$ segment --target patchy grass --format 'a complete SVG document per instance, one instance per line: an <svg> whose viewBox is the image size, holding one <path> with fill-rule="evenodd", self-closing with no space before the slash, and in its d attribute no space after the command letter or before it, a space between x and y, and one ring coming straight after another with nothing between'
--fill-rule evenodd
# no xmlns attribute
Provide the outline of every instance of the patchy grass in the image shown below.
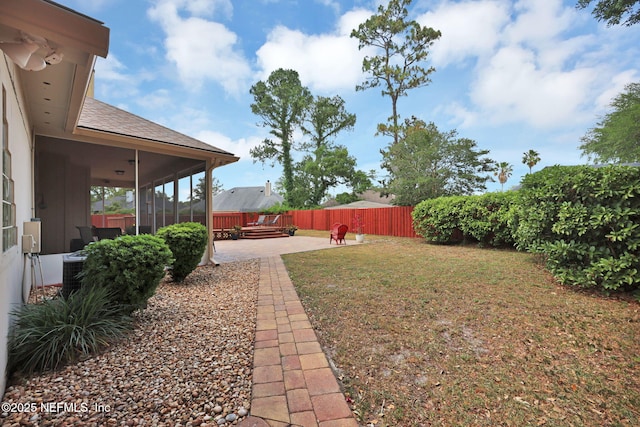
<svg viewBox="0 0 640 427"><path fill-rule="evenodd" d="M417 239L386 238L367 236L369 244L350 243L342 249L291 254L283 257L291 277L323 345L336 365L354 411L363 423L379 426L498 426L548 425L553 426L640 426L640 307L638 303L578 292L558 286L529 254L472 247L429 245Z"/></svg>

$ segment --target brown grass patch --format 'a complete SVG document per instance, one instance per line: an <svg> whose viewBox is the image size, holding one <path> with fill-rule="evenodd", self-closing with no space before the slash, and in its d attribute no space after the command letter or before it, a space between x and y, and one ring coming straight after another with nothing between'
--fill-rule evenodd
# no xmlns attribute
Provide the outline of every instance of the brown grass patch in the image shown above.
<svg viewBox="0 0 640 427"><path fill-rule="evenodd" d="M345 248L287 255L283 257L291 277L324 346L339 370L339 376L361 422L376 426L533 425L614 426L640 425L640 305L633 302L578 292L558 286L547 272L529 254L472 247L428 245L417 239L379 238L368 236L368 244L360 245L350 242Z"/></svg>

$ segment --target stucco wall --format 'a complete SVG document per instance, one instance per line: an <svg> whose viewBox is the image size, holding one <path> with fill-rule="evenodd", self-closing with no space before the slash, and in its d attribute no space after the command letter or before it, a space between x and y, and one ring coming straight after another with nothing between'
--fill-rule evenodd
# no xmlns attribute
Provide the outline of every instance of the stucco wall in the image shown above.
<svg viewBox="0 0 640 427"><path fill-rule="evenodd" d="M7 345L11 311L20 307L22 303L22 290L24 285L30 286L30 277L28 260L22 253L21 237L23 233L23 223L30 220L32 214L32 192L33 184L32 180L31 127L28 118L24 116L27 110L22 93L20 91L21 85L17 78L13 64L0 53L0 81L6 92L9 147L12 162L11 169L15 187L14 194L16 206L16 224L18 228L18 245L0 254L0 394L3 394L6 386Z"/></svg>

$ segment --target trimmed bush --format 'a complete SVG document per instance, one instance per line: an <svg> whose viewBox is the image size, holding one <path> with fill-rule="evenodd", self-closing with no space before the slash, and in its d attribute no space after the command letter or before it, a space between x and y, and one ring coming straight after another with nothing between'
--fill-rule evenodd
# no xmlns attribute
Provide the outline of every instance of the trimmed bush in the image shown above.
<svg viewBox="0 0 640 427"><path fill-rule="evenodd" d="M640 275L638 271L640 264L640 168L621 166L594 167L584 166L554 166L525 177L522 183L519 206L514 217L517 248L545 254L548 269L563 283L581 287L598 287L607 291L616 290L640 290Z"/></svg>
<svg viewBox="0 0 640 427"><path fill-rule="evenodd" d="M106 287L125 312L132 312L137 309L145 307L148 299L154 294L159 283L165 274L165 269L173 260L171 252L163 239L150 235L129 236L125 235L112 240L102 240L88 245L85 249L87 256L82 273L82 281L83 287Z"/></svg>
<svg viewBox="0 0 640 427"><path fill-rule="evenodd" d="M412 213L415 232L432 242L443 243L458 243L462 241L475 241L496 246L509 246L513 244L512 232L509 220L517 197L513 191L503 193L488 193L483 195L465 196L452 196L426 200L417 205Z"/></svg>
<svg viewBox="0 0 640 427"><path fill-rule="evenodd" d="M433 199L429 199L417 204L412 212L412 216L416 233L429 241L436 243L460 243L463 239L462 231L460 228L460 213L468 196L449 196Z"/></svg>
<svg viewBox="0 0 640 427"><path fill-rule="evenodd" d="M170 225L162 228L157 232L157 236L161 237L167 244L173 254L174 260L173 264L169 272L172 278L176 282L181 282L197 267L201 260L207 244L207 232L206 227L199 223L189 222Z"/></svg>
<svg viewBox="0 0 640 427"><path fill-rule="evenodd" d="M514 242L512 230L509 221L512 215L517 199L517 192L507 191L509 192L496 192L480 195L468 196L460 211L460 228L467 239L473 239L487 245L498 247L507 246L513 246Z"/></svg>
<svg viewBox="0 0 640 427"><path fill-rule="evenodd" d="M119 307L114 304L109 290L101 287L84 288L64 299L47 300L40 304L23 305L19 310L13 312L15 323L9 336L9 365L11 371L21 371L27 373L57 368L98 351L122 337L131 327L131 319L127 316L123 315Z"/></svg>

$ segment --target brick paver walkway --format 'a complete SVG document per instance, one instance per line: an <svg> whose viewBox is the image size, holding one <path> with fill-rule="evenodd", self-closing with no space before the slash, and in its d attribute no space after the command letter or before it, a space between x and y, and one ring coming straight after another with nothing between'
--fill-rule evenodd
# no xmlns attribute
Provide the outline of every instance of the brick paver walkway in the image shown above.
<svg viewBox="0 0 640 427"><path fill-rule="evenodd" d="M309 427L359 427L347 404L328 361L319 344L317 338L280 257L261 258L258 299L252 394L250 416L238 425L242 427L257 427L262 426L283 427L291 425Z"/></svg>

